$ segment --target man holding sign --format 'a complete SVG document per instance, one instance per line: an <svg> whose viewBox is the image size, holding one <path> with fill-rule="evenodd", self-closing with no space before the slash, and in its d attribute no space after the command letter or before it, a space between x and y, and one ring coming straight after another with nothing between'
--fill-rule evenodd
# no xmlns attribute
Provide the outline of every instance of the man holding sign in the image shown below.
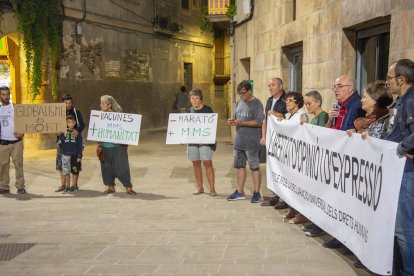
<svg viewBox="0 0 414 276"><path fill-rule="evenodd" d="M188 159L193 162L193 167L196 180L198 188L197 192L192 193L195 195L199 195L204 193L202 176L201 161L202 161L206 171L206 175L209 183L210 189L210 196L214 197L217 196L214 185L215 178L214 175L214 171L212 163L212 158L213 152L216 148L216 144L189 144L187 150ZM213 113L212 108L208 106L203 104L203 95L201 90L197 88L193 88L190 93L190 101L192 105L190 109L190 113Z"/></svg>
<svg viewBox="0 0 414 276"><path fill-rule="evenodd" d="M237 86L237 93L240 97L240 99L237 103L235 112L233 118L229 119L228 122L231 126L236 126L236 136L233 148L234 166L237 170L237 190L226 198L230 201L245 199L244 186L246 178L246 163L248 162L251 170L254 187L254 192L251 199L252 203L260 202L261 198L260 191L261 179L260 164L259 160L260 142L262 132L261 130L263 118L263 106L261 102L251 94L251 83L244 81Z"/></svg>
<svg viewBox="0 0 414 276"><path fill-rule="evenodd" d="M15 186L16 186L18 194L26 194L23 167L23 141L22 143L23 134L16 133L14 129L14 113L13 106L10 102L10 91L8 87L0 87L0 97L1 101L0 114L0 194L5 194L10 192L10 179L9 175L10 165L10 158L11 158L15 168L16 180Z"/></svg>

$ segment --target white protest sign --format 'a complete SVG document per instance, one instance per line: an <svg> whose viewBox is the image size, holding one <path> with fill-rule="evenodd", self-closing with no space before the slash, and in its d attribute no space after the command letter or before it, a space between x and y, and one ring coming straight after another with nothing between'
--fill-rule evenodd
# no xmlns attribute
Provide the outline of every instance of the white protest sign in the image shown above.
<svg viewBox="0 0 414 276"><path fill-rule="evenodd" d="M384 275L391 274L392 270L394 231L400 186L405 162L405 158L399 158L396 154L397 143L391 142L370 137L364 141L358 133L349 138L346 132L324 128L308 124L303 125L277 121L274 116L269 116L267 127L266 143L267 151L267 186L286 201L290 205L337 239L352 251L362 262L367 268L376 273Z"/></svg>
<svg viewBox="0 0 414 276"><path fill-rule="evenodd" d="M65 103L47 103L45 104L17 104L13 105L14 111L15 132L20 133L55 133L62 132L66 131L67 127L66 120L66 110Z"/></svg>
<svg viewBox="0 0 414 276"><path fill-rule="evenodd" d="M136 114L113 112L106 112L91 110L87 140L90 140L102 142L109 142L119 144L138 145L141 122L142 115Z"/></svg>
<svg viewBox="0 0 414 276"><path fill-rule="evenodd" d="M169 116L166 144L214 144L216 141L217 121L218 115L217 113L170 113Z"/></svg>

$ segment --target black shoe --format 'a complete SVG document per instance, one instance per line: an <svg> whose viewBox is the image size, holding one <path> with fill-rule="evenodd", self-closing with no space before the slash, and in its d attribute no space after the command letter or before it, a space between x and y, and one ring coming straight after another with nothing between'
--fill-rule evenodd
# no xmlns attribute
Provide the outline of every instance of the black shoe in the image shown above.
<svg viewBox="0 0 414 276"><path fill-rule="evenodd" d="M306 232L305 230L305 235L309 237L317 237L325 233L322 229L317 226L318 225L313 224L312 228L311 226Z"/></svg>
<svg viewBox="0 0 414 276"><path fill-rule="evenodd" d="M25 189L26 188L18 188L17 190L17 194L26 194L27 193Z"/></svg>
<svg viewBox="0 0 414 276"><path fill-rule="evenodd" d="M365 267L359 259L357 260L353 263L353 266L356 268L365 268Z"/></svg>
<svg viewBox="0 0 414 276"><path fill-rule="evenodd" d="M72 193L80 191L79 190L78 186L76 185L77 186L73 186L70 188L70 192Z"/></svg>
<svg viewBox="0 0 414 276"><path fill-rule="evenodd" d="M328 248L335 249L344 248L345 246L338 240L334 238L334 239L331 240L324 243L323 242L323 247Z"/></svg>
<svg viewBox="0 0 414 276"><path fill-rule="evenodd" d="M305 232L307 232L312 228L313 228L315 224L313 223L309 223L311 224L303 225L301 228L301 230Z"/></svg>
<svg viewBox="0 0 414 276"><path fill-rule="evenodd" d="M286 202L282 201L278 202L274 207L274 209L284 209L289 208L289 206Z"/></svg>
<svg viewBox="0 0 414 276"><path fill-rule="evenodd" d="M267 201L263 201L265 202L261 203L261 206L275 206L279 201L279 196L275 196L273 197L269 200Z"/></svg>
<svg viewBox="0 0 414 276"><path fill-rule="evenodd" d="M0 189L0 194L6 194L10 193L9 189Z"/></svg>

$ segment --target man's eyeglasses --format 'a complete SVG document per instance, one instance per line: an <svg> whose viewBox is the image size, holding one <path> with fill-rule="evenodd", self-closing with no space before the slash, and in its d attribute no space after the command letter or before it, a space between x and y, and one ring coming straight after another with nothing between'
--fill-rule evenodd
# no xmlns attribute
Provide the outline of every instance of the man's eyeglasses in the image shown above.
<svg viewBox="0 0 414 276"><path fill-rule="evenodd" d="M289 98L285 100L287 101L285 102L296 102L295 99Z"/></svg>
<svg viewBox="0 0 414 276"><path fill-rule="evenodd" d="M338 84L334 84L332 88L333 89L340 89L344 87L350 86L352 85L346 85Z"/></svg>
<svg viewBox="0 0 414 276"><path fill-rule="evenodd" d="M242 90L240 91L238 91L237 94L240 95L245 95L248 91L243 90L245 91Z"/></svg>
<svg viewBox="0 0 414 276"><path fill-rule="evenodd" d="M387 75L385 79L387 80L385 81L388 81L395 78L400 77L398 75L393 77Z"/></svg>

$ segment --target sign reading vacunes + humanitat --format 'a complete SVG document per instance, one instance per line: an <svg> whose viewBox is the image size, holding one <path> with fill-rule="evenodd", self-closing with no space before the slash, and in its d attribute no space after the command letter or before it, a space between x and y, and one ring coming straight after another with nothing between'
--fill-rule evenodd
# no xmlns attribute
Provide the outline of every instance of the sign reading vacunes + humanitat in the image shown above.
<svg viewBox="0 0 414 276"><path fill-rule="evenodd" d="M141 115L137 114L114 112L105 112L93 110L91 112L87 139L100 142L107 142L119 144L138 145L141 122Z"/></svg>

